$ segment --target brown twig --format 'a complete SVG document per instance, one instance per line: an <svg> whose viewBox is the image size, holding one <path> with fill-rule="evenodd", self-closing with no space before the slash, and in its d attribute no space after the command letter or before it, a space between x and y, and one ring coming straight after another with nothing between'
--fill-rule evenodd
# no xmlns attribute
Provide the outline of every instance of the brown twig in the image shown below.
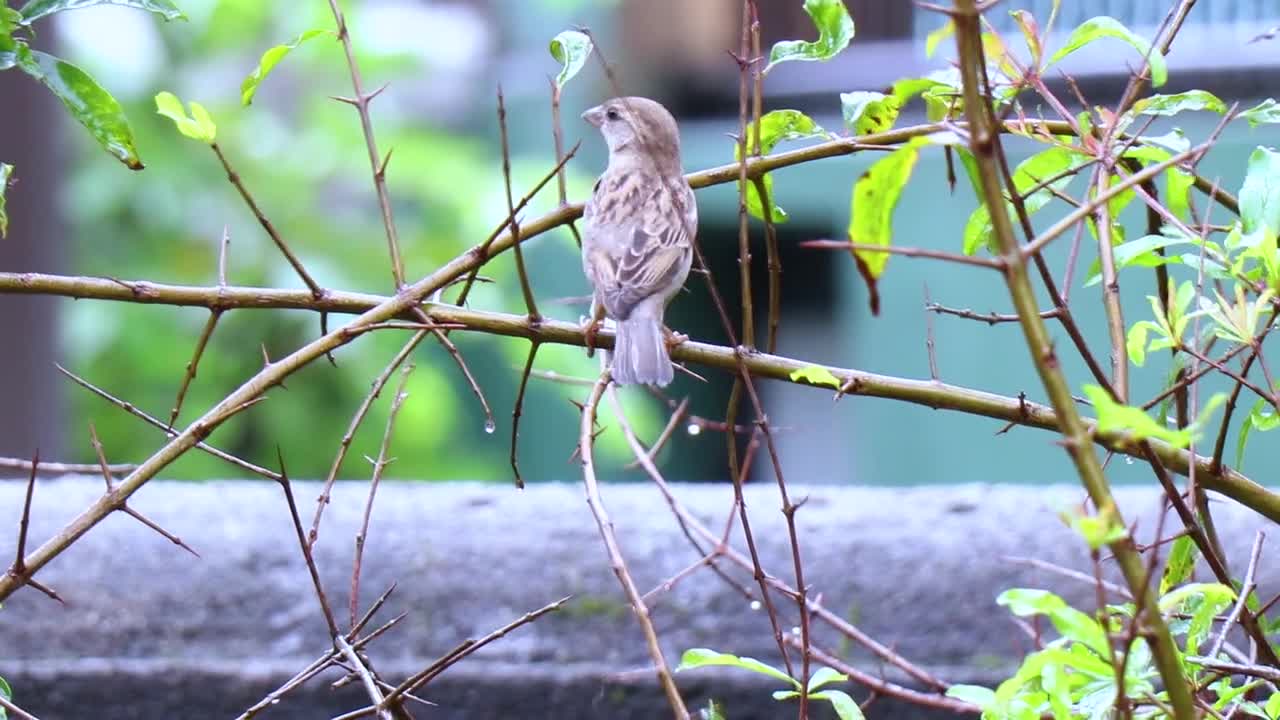
<svg viewBox="0 0 1280 720"><path fill-rule="evenodd" d="M228 179L238 192L254 216L309 290L314 298L321 298L326 291L314 280L277 230L261 209L242 181L239 175L232 167L218 144L214 142L211 147L227 175ZM225 262L220 266L225 268ZM225 276L224 269L221 276Z"/></svg>
<svg viewBox="0 0 1280 720"><path fill-rule="evenodd" d="M8 574L20 577L26 573L25 559L26 553L26 544L29 527L30 513L34 490L35 480L39 466L39 453L38 448L33 456L25 494L22 513L20 517L15 557Z"/></svg>
<svg viewBox="0 0 1280 720"><path fill-rule="evenodd" d="M391 154L380 160L368 105L386 86L369 93L365 92L345 18L337 0L328 0L337 28L337 36L343 48L353 88L354 96L345 101L357 109L370 163L376 193L385 231L395 287L398 291L405 286L405 272L400 250L398 236L392 212L392 206L386 184L386 164Z"/></svg>
<svg viewBox="0 0 1280 720"><path fill-rule="evenodd" d="M658 436L644 453L650 462L655 461L657 455L663 448L686 417L688 412L689 398L685 396L672 411L665 426ZM625 469L633 469L640 466L640 460L634 460L625 466Z"/></svg>
<svg viewBox="0 0 1280 720"><path fill-rule="evenodd" d="M1266 534L1259 530L1256 534L1245 576L1235 605L1225 621L1219 634L1207 655L1211 658L1216 658L1221 651L1232 626L1240 619L1246 610L1248 597L1256 590L1255 576ZM1250 633L1256 640L1260 634L1263 645L1271 646L1263 632Z"/></svg>
<svg viewBox="0 0 1280 720"><path fill-rule="evenodd" d="M522 372L515 401L513 405L509 460L515 480L516 487L521 490L524 486L524 481L519 469L518 456L518 447L519 427L527 385L529 380L540 344L534 340L530 345L528 354Z"/></svg>
<svg viewBox="0 0 1280 720"><path fill-rule="evenodd" d="M760 201L765 231L767 268L769 273L768 290L769 302L767 320L766 350L770 353L776 352L778 332L781 319L781 283L782 269L776 229L773 217L772 201L762 176L751 179ZM763 81L765 77L760 63L761 53L761 29L755 0L749 0L752 70L754 89L752 96L752 117L754 132L752 155L756 157L762 156ZM807 706L807 699L801 705Z"/></svg>
<svg viewBox="0 0 1280 720"><path fill-rule="evenodd" d="M355 628L359 599L359 587L364 547L368 532L374 501L381 478L386 467L394 460L387 456L397 417L407 395L405 389L410 375L415 367L410 364L403 367L399 384L391 401L385 429L377 458L371 460L373 470L360 528L355 537L354 543L355 547L352 573L351 577L349 605L351 626Z"/></svg>
<svg viewBox="0 0 1280 720"><path fill-rule="evenodd" d="M422 686L454 664L492 642L498 640L519 627L528 624L549 613L560 609L573 596L567 596L524 615L478 640L468 639L439 659L401 683L385 697L384 704L389 705L396 702L402 697ZM375 707L371 706L339 716L333 720L353 720L375 713Z"/></svg>
<svg viewBox="0 0 1280 720"><path fill-rule="evenodd" d="M1020 321L1020 317L1016 314L986 313L978 313L968 308L962 309L943 306L937 303L929 302L926 305L926 310L938 314L943 314L983 322L991 326L998 324L1015 323ZM1060 309L1041 310L1038 314L1042 319L1056 318L1060 313Z"/></svg>
<svg viewBox="0 0 1280 720"><path fill-rule="evenodd" d="M675 684L659 643L657 635L642 596L631 577L613 529L613 525L599 493L593 457L593 430L598 406L610 378L606 369L595 384L582 410L578 448L582 466L586 496L608 554L611 566L621 585L639 623L660 684L665 693L676 720L689 720L689 714Z"/></svg>
<svg viewBox="0 0 1280 720"><path fill-rule="evenodd" d="M213 310L210 315L198 339L191 359L186 366L183 379L178 390L168 423L168 428L172 428L180 413L183 402L191 383L196 376L199 362L222 314L222 310Z"/></svg>
<svg viewBox="0 0 1280 720"><path fill-rule="evenodd" d="M881 695L898 698L916 705L944 710L955 713L972 714L980 713L981 709L967 702L942 695L923 692L892 683L882 678L860 670L833 655L815 647L809 647L808 655L823 664L848 676L853 680ZM787 642L794 647L800 648L800 640L788 637Z"/></svg>
<svg viewBox="0 0 1280 720"><path fill-rule="evenodd" d="M39 468L42 475L77 474L97 473L101 468L98 464L90 463L61 463L41 462ZM33 470L33 463L29 460L17 458L0 457L0 469L27 472ZM136 468L134 464L114 464L108 466L109 472L114 475L124 474Z"/></svg>
<svg viewBox="0 0 1280 720"><path fill-rule="evenodd" d="M650 458L629 424L615 395L611 397L619 424L636 460L661 492L683 533L700 556L709 556L697 538L715 546L714 555L723 557L744 570L761 576L769 586L790 597L796 597L798 593L784 582L764 571L757 559L738 551L729 544L728 537L732 527L733 512L731 512L723 534L718 536L708 528L702 520L683 506L675 496L667 482ZM944 691L948 685L907 660L825 607L816 599L811 599L807 607L813 616L825 622L837 631L929 687ZM756 601L750 588L731 579L714 562L711 567L749 601Z"/></svg>
<svg viewBox="0 0 1280 720"><path fill-rule="evenodd" d="M132 415L161 430L169 437L175 437L178 433L161 421L139 409L131 403L117 398L83 378L73 373L60 365L55 365L56 369L75 383ZM279 474L271 470L244 460L202 441L195 444L196 448L249 472L271 480L280 480ZM128 472L135 472L139 465L128 465ZM119 474L114 469L111 474ZM93 469L100 469L98 465ZM111 466L117 468L123 466Z"/></svg>
<svg viewBox="0 0 1280 720"><path fill-rule="evenodd" d="M384 697L378 682L349 642L343 637L339 635L334 638L335 645L354 670L355 674L360 678L375 708L375 712L379 720L392 720L392 714L384 705Z"/></svg>
<svg viewBox="0 0 1280 720"><path fill-rule="evenodd" d="M336 620L321 581L311 548L306 539L285 465L282 452L277 448L280 469L278 482L284 494L299 545L306 565L331 638L336 640L340 635Z"/></svg>
<svg viewBox="0 0 1280 720"><path fill-rule="evenodd" d="M1096 205L1095 215L1103 289L1103 304L1111 347L1111 385L1118 402L1127 403L1129 395L1128 360L1126 345L1126 328L1120 300L1120 289L1112 239L1112 220L1109 203L1103 202ZM1109 186L1111 177L1109 163L1103 162L1096 173L1095 186L1097 195L1105 194ZM1107 153L1105 148L1100 152Z"/></svg>
<svg viewBox="0 0 1280 720"><path fill-rule="evenodd" d="M0 695L0 708L3 708L17 720L39 720L35 716L25 711L7 699Z"/></svg>
<svg viewBox="0 0 1280 720"><path fill-rule="evenodd" d="M1239 674L1262 679L1274 683L1280 683L1280 670L1269 666L1243 663L1228 662L1209 657L1187 656L1187 661L1215 671L1231 674Z"/></svg>
<svg viewBox="0 0 1280 720"><path fill-rule="evenodd" d="M265 696L239 716L235 720L250 720L262 711L277 704L285 695L326 669L338 659L339 651L335 648L328 651L278 688ZM405 613L393 618L363 638L355 639L356 631L350 633L344 638L358 651L404 619ZM379 607L394 587L393 585L368 611L357 627L361 628Z"/></svg>
<svg viewBox="0 0 1280 720"><path fill-rule="evenodd" d="M171 542L198 558L202 556L177 536L169 532L139 512L130 507L126 503L122 503L119 509L129 515ZM97 435L95 427L91 421L89 425L89 431L91 444L99 461L99 467L105 483L107 494L113 490L113 478L105 454L104 448Z"/></svg>
<svg viewBox="0 0 1280 720"><path fill-rule="evenodd" d="M997 258L987 258L974 255L966 255L925 248L879 245L836 240L821 239L805 241L798 244L803 248L848 251L880 252L902 256L937 259L955 263L998 270L1003 270L1004 262Z"/></svg>
<svg viewBox="0 0 1280 720"><path fill-rule="evenodd" d="M516 216L516 211L512 191L510 163L510 152L506 121L506 110L502 91L500 86L497 92L497 110L500 135L505 195L508 212L506 226L511 230L516 267L525 304L531 322L536 323L541 317L538 311L523 257L520 229Z"/></svg>

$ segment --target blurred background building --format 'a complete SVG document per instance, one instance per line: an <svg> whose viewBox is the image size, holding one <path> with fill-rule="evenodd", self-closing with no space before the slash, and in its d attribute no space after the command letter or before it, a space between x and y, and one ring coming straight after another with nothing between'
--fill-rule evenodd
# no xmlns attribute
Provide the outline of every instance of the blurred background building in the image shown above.
<svg viewBox="0 0 1280 720"><path fill-rule="evenodd" d="M232 233L231 282L299 287L204 147L182 138L154 110L152 96L162 89L208 105L218 123L220 143L264 208L323 286L386 293L391 278L359 127L353 110L326 97L350 93L340 50L331 40L315 39L284 60L247 109L238 105L239 84L264 50L310 28L333 27L326 3L263 3L256 0L178 0L190 22L162 24L145 14L109 6L64 14L40 36L115 92L129 111L148 170L132 174L90 144L43 89L16 73L0 73L0 158L15 164L18 181L10 190L10 236L0 247L0 267L211 285L223 226ZM557 70L546 46L557 31L589 25L625 92L660 98L681 122L686 169L730 163L737 120L737 67L726 51L737 47L741 4L736 0L366 0L344 3L367 83L392 83L373 108L379 144L396 150L388 173L408 269L415 278L484 238L505 214L494 98L501 84L510 111L516 193L522 193L553 164L548 79ZM205 316L205 311L8 296L0 299L0 329L11 343L0 361L0 454L88 459L87 422L94 421L114 462L140 460L160 444L160 434L60 379L50 364L56 360L158 416L166 417ZM925 284L933 301L983 312L1009 310L1004 286L990 272L895 257L881 287L883 311L870 316L865 291L848 255L799 249L800 240L845 237L851 187L872 159L852 155L775 173L776 198L792 219L779 227L784 271L781 354L893 375L927 378ZM1021 429L997 436L1002 424L893 403L762 383L790 479L806 482L910 483L975 481L1034 482L1071 479L1071 468L1050 434ZM405 478L506 480L510 408L527 346L517 340L458 336L459 346L481 380L500 424L493 435L449 358L429 343L420 348L396 437L394 475ZM340 351L337 367L318 363L214 435L216 445L268 464L279 442L296 476L324 475L354 407L403 339L385 333ZM942 20L904 1L846 0L858 26L852 47L832 62L781 64L766 81L766 109L800 108L833 133L842 133L839 92L882 88L945 67L950 45L927 59L923 40ZM1280 41L1249 41L1280 22L1280 7L1254 0L1198 3L1171 55L1169 93L1198 86L1246 103L1277 94ZM277 358L320 332L310 313L240 311L223 318L181 415L188 422L259 368L262 349ZM1017 328L936 317L937 358L943 381L1013 396L1042 397ZM576 479L568 459L575 442L577 385L534 380L520 433L522 467L531 480ZM898 210L895 243L955 250L975 197L966 187L949 190L941 157L925 156ZM552 232L528 246L535 290L554 316L576 319L585 294L576 248L568 232ZM576 116L614 91L594 61L565 90L566 141L584 143L570 168L569 199L582 200L604 161L603 143ZM736 189L722 185L699 192L702 241L721 293L738 298ZM1102 41L1064 64L1090 102L1113 103L1140 57L1122 42ZM1093 15L1111 15L1149 37L1172 5L1168 0L1067 0L1054 27L1068 30ZM674 478L723 480L725 439L714 432L679 433L662 458ZM1237 123L1200 168L1235 191L1253 146L1274 142L1274 130ZM696 339L725 340L701 279L693 276L667 322ZM761 0L764 43L814 36L800 0ZM713 419L723 416L730 380L713 372L706 383L680 377L671 396L689 395L691 412ZM474 308L521 310L510 259L503 256L484 270L497 281L473 295ZM597 367L576 349L543 348L538 367L565 377L593 377ZM1087 334L1105 349L1098 288L1079 288L1087 254L1071 291ZM652 438L666 420L666 406L639 391L627 391L644 433ZM1127 319L1144 318L1153 279L1133 270L1125 275ZM191 455L171 468L171 476L197 478L232 474L214 459ZM1165 378L1167 357L1154 358L1135 375L1135 397L1154 395ZM1017 44L1007 10L1023 8L1046 20L1051 0L1002 3L990 19ZM375 453L385 417L385 398L358 439L351 457ZM764 307L766 276L761 228L755 224L757 307ZM1246 468L1257 476L1280 455L1255 439ZM603 446L618 477L627 452L616 433L606 433ZM1205 136L1217 116L1178 121L1194 141ZM1088 379L1081 364L1063 352L1074 385ZM553 188L534 202L530 217L555 206ZM342 476L366 477L368 468L353 458ZM1115 479L1142 476L1122 463L1111 464ZM1131 232L1141 232L1142 210L1128 210ZM923 121L913 105L898 123ZM1061 267L1065 245L1050 252Z"/></svg>

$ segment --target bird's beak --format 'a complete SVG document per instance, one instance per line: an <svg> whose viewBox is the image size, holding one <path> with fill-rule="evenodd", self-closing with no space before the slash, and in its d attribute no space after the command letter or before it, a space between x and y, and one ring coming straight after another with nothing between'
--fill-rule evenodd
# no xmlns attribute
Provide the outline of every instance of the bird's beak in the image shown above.
<svg viewBox="0 0 1280 720"><path fill-rule="evenodd" d="M598 128L603 124L605 113L602 106L596 106L586 111L581 115L582 119L591 125Z"/></svg>

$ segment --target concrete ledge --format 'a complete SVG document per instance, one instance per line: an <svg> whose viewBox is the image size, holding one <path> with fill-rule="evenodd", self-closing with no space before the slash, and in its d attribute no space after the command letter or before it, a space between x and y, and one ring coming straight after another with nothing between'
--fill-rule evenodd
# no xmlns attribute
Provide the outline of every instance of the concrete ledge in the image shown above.
<svg viewBox="0 0 1280 720"><path fill-rule="evenodd" d="M69 601L64 609L31 589L21 590L0 611L0 673L13 684L18 702L41 718L232 718L327 649L327 634L277 485L244 481L207 483L152 482L135 498L134 506L192 545L203 557L196 559L126 516L112 516L38 576ZM454 647L569 593L575 596L567 608L512 633L443 675L422 694L441 706L419 714L431 718L657 718L666 712L649 672L643 642L614 578L579 485L543 485L522 492L492 485L393 483L381 487L365 552L362 609L394 581L399 587L380 617L409 612L399 627L374 643L371 654L379 670L393 682ZM993 598L1008 586L1055 588L1083 607L1092 607L1092 587L1001 560L1004 555L1030 556L1077 568L1088 567L1082 544L1055 519L1054 510L1080 500L1076 487L968 486L899 489L814 487L799 516L807 580L825 603L882 642L951 682L991 682L1007 672L1028 648ZM703 570L655 601L654 616L670 659L688 647L705 646L775 662L776 654L767 619L712 573ZM607 485L603 491L631 569L642 589L651 588L695 560L658 493L650 485ZM354 532L359 525L366 485L340 484L322 530L316 554L330 600L345 618ZM692 702L711 696L727 700L732 720L795 716L768 698L772 685L742 674L698 671L677 676ZM36 488L30 544L35 547L101 492L101 479L42 481ZM753 524L767 569L789 578L790 556L774 488L760 486L747 491ZM334 690L316 680L263 715L268 718L312 718L336 715L364 704L359 689ZM1235 563L1244 563L1254 532L1268 521L1226 502L1215 506L1221 532ZM732 500L726 485L678 486L683 502L719 528ZM1150 533L1160 497L1148 489L1126 489L1119 494L1126 516ZM0 522L13 529L21 510L23 483L0 483ZM881 665L824 631L819 639L875 672ZM920 710L882 701L870 717L934 717ZM319 485L294 485L304 523L309 521ZM1261 584L1273 592L1280 583L1280 563L1263 563ZM11 558L15 536L10 530L0 539L0 558Z"/></svg>

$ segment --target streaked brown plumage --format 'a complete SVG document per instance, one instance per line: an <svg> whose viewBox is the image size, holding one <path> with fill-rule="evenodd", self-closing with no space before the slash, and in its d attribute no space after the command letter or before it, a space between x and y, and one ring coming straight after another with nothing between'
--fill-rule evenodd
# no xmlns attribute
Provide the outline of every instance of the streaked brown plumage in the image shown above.
<svg viewBox="0 0 1280 720"><path fill-rule="evenodd" d="M595 185L585 207L582 251L584 270L594 289L593 316L599 308L616 321L616 340L612 360L612 377L619 385L636 384L667 385L674 377L664 334L663 315L670 300L683 286L692 262L692 242L697 226L697 206L681 166L678 129L670 113L660 103L637 96L611 99L583 114L585 120L600 129L609 148L609 164Z"/></svg>

